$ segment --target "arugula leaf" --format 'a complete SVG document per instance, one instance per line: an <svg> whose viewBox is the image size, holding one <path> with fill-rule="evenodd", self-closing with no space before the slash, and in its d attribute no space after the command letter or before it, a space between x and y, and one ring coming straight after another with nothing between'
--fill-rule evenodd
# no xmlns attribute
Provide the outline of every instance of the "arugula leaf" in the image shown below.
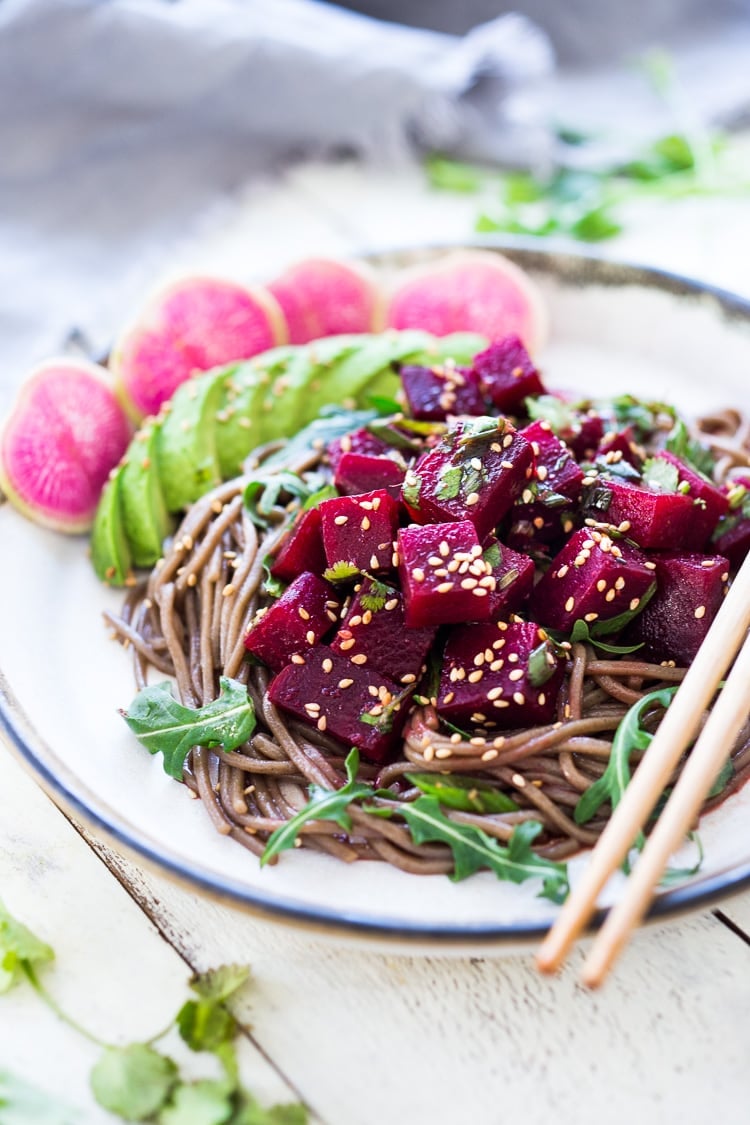
<svg viewBox="0 0 750 1125"><path fill-rule="evenodd" d="M668 867L664 872L660 881L661 886L668 887L678 884L698 874L703 862L704 856L704 851L701 839L697 832L689 832L688 837L689 841L696 844L698 855L696 862L691 868L680 868Z"/></svg>
<svg viewBox="0 0 750 1125"><path fill-rule="evenodd" d="M642 612L655 594L657 589L657 584L654 580L641 597L635 609L628 609L612 618L597 621L590 624L579 618L574 624L570 637L571 641L588 641L608 651L622 654L638 650L640 644L634 647L624 646L608 646L600 643L600 637L611 635L622 630L636 617Z"/></svg>
<svg viewBox="0 0 750 1125"><path fill-rule="evenodd" d="M621 721L615 733L609 761L604 774L582 794L574 810L574 818L577 824L585 824L594 817L603 804L609 802L613 811L619 803L630 780L631 774L629 762L630 756L635 750L646 750L654 737L641 726L642 719L657 704L667 709L677 689L677 685L654 691L646 695L631 707Z"/></svg>
<svg viewBox="0 0 750 1125"><path fill-rule="evenodd" d="M604 642L592 636L589 623L579 618L574 624L569 639L571 643L589 643L607 653L619 655L626 655L636 652L644 646L645 641L634 645L615 645Z"/></svg>
<svg viewBox="0 0 750 1125"><path fill-rule="evenodd" d="M149 686L141 690L132 702L129 711L119 711L128 725L151 754L162 753L165 773L181 781L184 763L190 749L198 745L213 746L222 745L225 751L232 751L248 740L256 725L254 708L244 685L226 677L220 677L221 696L199 709L191 709L184 706L173 697L169 681Z"/></svg>
<svg viewBox="0 0 750 1125"><path fill-rule="evenodd" d="M271 834L261 857L261 866L266 865L273 857L294 846L295 842L302 827L315 820L332 820L347 831L351 828L351 820L347 812L348 807L352 802L372 795L372 787L368 784L357 782L356 777L359 766L359 754L357 748L352 748L345 761L347 781L343 787L337 790L329 790L312 783L309 788L310 798L308 803L301 811Z"/></svg>
<svg viewBox="0 0 750 1125"><path fill-rule="evenodd" d="M345 581L357 576L361 573L358 567L354 563L344 560L339 560L325 570L322 577L327 581L331 583L335 583Z"/></svg>
<svg viewBox="0 0 750 1125"><path fill-rule="evenodd" d="M326 500L339 497L338 489L334 486L330 484L326 484L314 492L309 495L302 505L302 510L306 511L317 507Z"/></svg>
<svg viewBox="0 0 750 1125"><path fill-rule="evenodd" d="M90 1079L92 1091L96 1100L102 1107L128 1121L141 1121L155 1115L165 1104L178 1080L178 1068L172 1060L146 1044L135 1043L125 1047L108 1047L93 1068Z"/></svg>
<svg viewBox="0 0 750 1125"><path fill-rule="evenodd" d="M0 994L7 991L17 982L27 969L50 962L54 959L54 952L50 946L38 938L22 923L16 920L7 910L4 904L0 899Z"/></svg>
<svg viewBox="0 0 750 1125"><path fill-rule="evenodd" d="M666 438L665 449L678 457L689 466L710 479L715 465L715 458L710 448L691 436L687 426L683 420L678 419Z"/></svg>
<svg viewBox="0 0 750 1125"><path fill-rule="evenodd" d="M405 774L406 779L428 796L435 797L440 804L448 808L483 814L499 814L516 811L520 808L513 800L500 790L474 778L453 774L446 778L432 773L425 774Z"/></svg>
<svg viewBox="0 0 750 1125"><path fill-rule="evenodd" d="M59 1099L34 1086L9 1071L0 1069L0 1122L4 1125L80 1125L82 1118L80 1112L60 1103Z"/></svg>
<svg viewBox="0 0 750 1125"><path fill-rule="evenodd" d="M430 796L424 796L397 809L382 808L366 810L382 816L396 815L405 819L415 843L440 842L449 845L454 859L454 871L450 878L457 882L483 868L488 868L501 878L519 884L530 878L540 877L543 881L540 897L545 897L556 903L562 902L568 893L567 869L565 865L541 858L532 851L531 844L543 829L538 821L525 821L516 826L507 846L503 846L482 831L472 826L458 824L443 814L437 798Z"/></svg>
<svg viewBox="0 0 750 1125"><path fill-rule="evenodd" d="M672 494L678 492L679 478L679 472L677 467L664 459L651 457L644 463L642 474L642 481L644 485L657 492Z"/></svg>

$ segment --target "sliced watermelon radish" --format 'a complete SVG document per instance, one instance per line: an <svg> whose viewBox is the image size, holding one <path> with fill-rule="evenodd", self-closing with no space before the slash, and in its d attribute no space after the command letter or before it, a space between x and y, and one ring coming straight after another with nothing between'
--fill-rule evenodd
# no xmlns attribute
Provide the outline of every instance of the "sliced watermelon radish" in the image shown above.
<svg viewBox="0 0 750 1125"><path fill-rule="evenodd" d="M135 323L125 330L113 352L110 365L118 381L126 408L136 416L152 414L193 374L236 360L246 359L286 341L286 329L282 314L274 298L264 288L251 290L233 281L207 277L187 277L155 295Z"/></svg>
<svg viewBox="0 0 750 1125"><path fill-rule="evenodd" d="M326 258L309 258L294 264L267 286L278 303L286 321L290 343L299 344L333 335L372 332L380 327L383 300L374 276L362 266Z"/></svg>
<svg viewBox="0 0 750 1125"><path fill-rule="evenodd" d="M542 346L547 336L547 318L543 302L537 288L524 271L502 255L489 251L473 250L447 255L436 262L404 272L396 278L386 313L387 325L395 329L420 328L441 336L457 331L476 331L494 340L516 332L532 352Z"/></svg>
<svg viewBox="0 0 750 1125"><path fill-rule="evenodd" d="M47 361L36 369L26 381L4 429L0 446L0 487L14 506L34 521L59 531L74 533L84 532L90 527L107 477L125 452L131 433L129 422L113 391L109 374L104 368L84 361L64 359Z"/></svg>

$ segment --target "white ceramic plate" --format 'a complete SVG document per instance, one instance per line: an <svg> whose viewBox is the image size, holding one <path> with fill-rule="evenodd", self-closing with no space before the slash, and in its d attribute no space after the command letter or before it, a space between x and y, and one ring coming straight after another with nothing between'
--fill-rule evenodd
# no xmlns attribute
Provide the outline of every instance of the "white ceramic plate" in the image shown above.
<svg viewBox="0 0 750 1125"><path fill-rule="evenodd" d="M280 920L385 944L503 951L538 936L551 922L555 907L536 896L539 887L507 885L484 873L457 885L442 876L415 878L379 863L348 865L308 851L284 856L277 866L261 870L252 854L215 833L199 802L193 801L136 742L116 712L130 702L133 694L129 656L107 637L100 611L120 605L120 595L102 587L92 574L84 541L53 535L21 519L7 504L0 507L0 728L55 800L121 847L205 892ZM745 402L750 360L750 304L665 274L579 256L515 248L510 255L529 270L543 289L551 314L550 343L541 358L550 385L601 394L627 391L673 402L686 412ZM701 833L706 855L700 876L659 896L652 913L657 917L702 905L750 884L750 785L702 822ZM400 251L377 258L386 268L431 258L441 250ZM580 867L581 859L571 862L572 878ZM617 892L611 884L602 904Z"/></svg>

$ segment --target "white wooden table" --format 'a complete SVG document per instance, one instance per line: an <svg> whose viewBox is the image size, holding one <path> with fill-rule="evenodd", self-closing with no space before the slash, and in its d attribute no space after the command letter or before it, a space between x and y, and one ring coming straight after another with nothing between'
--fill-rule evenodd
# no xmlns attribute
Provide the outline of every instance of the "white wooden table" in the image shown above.
<svg viewBox="0 0 750 1125"><path fill-rule="evenodd" d="M57 963L48 985L65 1008L106 1039L146 1038L170 1018L184 998L188 972L228 961L248 961L257 984L238 1016L246 1029L241 1052L244 1077L263 1101L302 1099L314 1119L334 1125L477 1123L608 1122L746 1123L750 1118L750 1074L746 1047L750 1010L750 892L711 911L638 934L604 991L590 995L575 982L579 954L558 979L540 979L526 955L503 959L390 957L327 943L282 927L273 927L202 899L119 856L65 818L7 753L0 753L0 894L12 911L56 947ZM311 252L342 254L403 242L457 240L471 234L475 200L428 192L418 171L386 172L344 166L307 165L250 189L205 240L187 243L170 267L202 266L267 276L289 260ZM612 245L612 252L691 273L750 295L750 206L744 202L686 204L635 216L634 233ZM94 1105L86 1083L98 1051L57 1021L28 989L18 988L0 1000L0 1064L81 1108L80 1122L112 1121ZM181 1059L180 1043L168 1043Z"/></svg>

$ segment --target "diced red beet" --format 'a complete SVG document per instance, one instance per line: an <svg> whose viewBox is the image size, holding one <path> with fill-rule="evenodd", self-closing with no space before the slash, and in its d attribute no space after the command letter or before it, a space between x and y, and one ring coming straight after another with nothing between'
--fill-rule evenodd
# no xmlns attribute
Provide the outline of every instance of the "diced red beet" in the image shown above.
<svg viewBox="0 0 750 1125"><path fill-rule="evenodd" d="M631 426L619 431L609 431L604 434L595 453L595 459L601 459L614 465L624 460L639 470L643 461L642 453L635 440L635 435Z"/></svg>
<svg viewBox="0 0 750 1125"><path fill-rule="evenodd" d="M399 491L406 472L405 466L389 456L349 452L342 455L338 461L335 472L334 483L339 492L345 495L355 495L379 489L395 489Z"/></svg>
<svg viewBox="0 0 750 1125"><path fill-rule="evenodd" d="M537 557L547 557L559 548L563 539L570 535L576 526L577 515L573 507L567 505L551 507L540 501L536 501L530 504L517 503L510 512L508 525L503 534L504 541L515 550Z"/></svg>
<svg viewBox="0 0 750 1125"><path fill-rule="evenodd" d="M340 497L324 501L319 506L324 547L329 567L340 561L351 563L359 569L375 571L392 569L393 543L399 518L400 504L385 489L379 489L361 495Z"/></svg>
<svg viewBox="0 0 750 1125"><path fill-rule="evenodd" d="M256 617L245 639L245 647L274 671L278 671L299 655L316 645L331 629L337 618L336 610L340 608L340 601L333 587L315 574L306 572L297 577L280 598Z"/></svg>
<svg viewBox="0 0 750 1125"><path fill-rule="evenodd" d="M473 369L446 363L431 367L408 365L401 367L400 374L410 414L413 418L426 421L442 421L449 415L484 415L485 403L480 386L479 377Z"/></svg>
<svg viewBox="0 0 750 1125"><path fill-rule="evenodd" d="M564 673L564 661L558 657L548 641L546 632L533 622L514 622L463 626L451 632L445 648L438 699L438 714L458 726L487 729L529 727L554 721L557 700ZM537 652L530 665L531 654Z"/></svg>
<svg viewBox="0 0 750 1125"><path fill-rule="evenodd" d="M594 409L588 411L576 413L574 423L572 428L559 434L569 447L578 461L592 460L604 434L604 424L602 418Z"/></svg>
<svg viewBox="0 0 750 1125"><path fill-rule="evenodd" d="M405 689L367 664L355 664L344 654L320 645L305 654L304 664L290 664L275 677L269 687L269 697L274 704L312 726L325 731L347 747L355 746L369 758L377 762L383 762L400 741L400 734L408 709L408 703L401 705L396 697Z"/></svg>
<svg viewBox="0 0 750 1125"><path fill-rule="evenodd" d="M654 459L668 462L678 470L680 486L686 482L690 487L687 495L693 501L694 543L698 546L703 546L714 530L720 518L726 514L729 508L729 501L727 495L707 478L688 466L671 452L665 450L657 453Z"/></svg>
<svg viewBox="0 0 750 1125"><path fill-rule="evenodd" d="M651 548L700 547L705 539L704 528L695 518L696 509L691 498L681 493L660 492L623 480L599 477L594 485L584 493L583 510L586 515L615 527L642 547Z"/></svg>
<svg viewBox="0 0 750 1125"><path fill-rule="evenodd" d="M693 661L720 607L728 587L729 561L723 556L675 552L661 552L650 555L650 559L656 565L657 593L629 627L626 634L629 642L645 642L644 656L657 660L673 660L680 666L687 666Z"/></svg>
<svg viewBox="0 0 750 1125"><path fill-rule="evenodd" d="M532 473L533 455L531 446L505 418L482 418L472 422L460 422L431 450L423 454L406 475L401 497L413 519L418 523L469 520L474 524L480 540L484 540L496 526L522 491Z"/></svg>
<svg viewBox="0 0 750 1125"><path fill-rule="evenodd" d="M393 448L385 441L365 428L360 428L330 443L327 448L327 453L332 467L335 471L343 454L350 452L378 456L391 452Z"/></svg>
<svg viewBox="0 0 750 1125"><path fill-rule="evenodd" d="M474 357L474 369L477 373L482 387L499 411L510 412L521 406L525 398L545 393L545 389L538 371L518 335L509 335L491 344L489 348Z"/></svg>
<svg viewBox="0 0 750 1125"><path fill-rule="evenodd" d="M540 490L545 489L565 496L574 501L579 498L584 475L567 446L554 433L549 423L544 421L535 421L518 432L531 444L535 459L531 481L536 482Z"/></svg>
<svg viewBox="0 0 750 1125"><path fill-rule="evenodd" d="M750 518L744 517L740 514L730 512L727 516L720 520L715 532L712 544L712 548L727 558L735 569L740 566L750 550Z"/></svg>
<svg viewBox="0 0 750 1125"><path fill-rule="evenodd" d="M491 620L497 620L502 617L506 618L519 608L533 589L535 572L534 562L526 555L519 553L500 543L494 543L484 551L484 558L492 567L492 574L496 580L495 590L489 594Z"/></svg>
<svg viewBox="0 0 750 1125"><path fill-rule="evenodd" d="M283 542L269 571L273 577L290 582L306 571L320 573L326 568L326 560L322 538L320 514L317 508L312 508L299 514Z"/></svg>
<svg viewBox="0 0 750 1125"><path fill-rule="evenodd" d="M429 627L449 623L486 620L490 613L490 595L496 587L491 565L485 562L475 528L469 520L458 522L409 527L398 532L399 575L405 602L405 621L409 628Z"/></svg>
<svg viewBox="0 0 750 1125"><path fill-rule="evenodd" d="M551 564L547 572L534 589L530 599L530 608L535 618L550 628L569 632L577 620L582 619L588 623L608 620L628 611L635 611L642 597L655 581L654 566L639 550L592 529L584 528L575 533Z"/></svg>
<svg viewBox="0 0 750 1125"><path fill-rule="evenodd" d="M410 628L406 626L403 596L399 590L374 584L370 579L364 578L345 619L331 644L332 649L358 661L364 656L367 666L382 672L400 684L413 683L419 679L430 647L435 638L436 627Z"/></svg>

